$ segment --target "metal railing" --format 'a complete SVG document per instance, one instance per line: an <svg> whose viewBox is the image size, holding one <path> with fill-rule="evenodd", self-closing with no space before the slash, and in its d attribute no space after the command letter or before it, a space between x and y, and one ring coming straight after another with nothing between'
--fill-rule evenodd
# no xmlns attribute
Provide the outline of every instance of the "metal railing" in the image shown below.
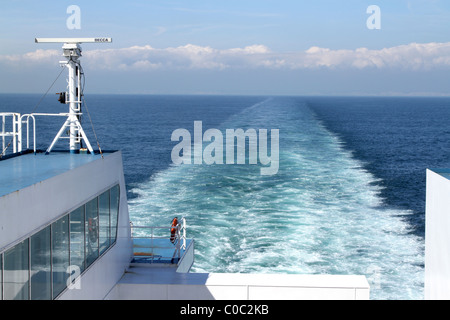
<svg viewBox="0 0 450 320"><path fill-rule="evenodd" d="M180 261L182 254L186 249L187 238L186 237L186 219L182 217L176 226L144 226L134 225L130 221L131 230L131 234L133 242L133 248L134 260L137 261L152 263L175 263ZM171 229L175 228L175 232L172 236Z"/></svg>
<svg viewBox="0 0 450 320"><path fill-rule="evenodd" d="M24 131L23 127L26 123L26 149L30 150L30 119L33 120L33 128L32 132L33 148L34 153L36 153L36 121L35 116L64 117L68 117L70 113L38 113L24 114L8 112L0 112L1 125L0 132L0 137L2 137L2 148L0 151L0 156L5 156L8 148L12 145L12 153L23 152L23 140L22 136ZM59 135L57 139L55 138L52 144L49 148L51 150L58 139L69 139L71 138ZM81 124L72 124L78 131L82 132ZM86 143L85 138L79 135L75 140L76 143L80 143L83 138ZM12 117L11 125L7 122L8 117ZM74 116L79 116L83 113L74 113ZM7 136L11 138L10 140L6 140Z"/></svg>
<svg viewBox="0 0 450 320"><path fill-rule="evenodd" d="M15 153L22 151L22 125L26 123L26 148L29 149L30 147L29 127L30 117L33 121L33 149L36 153L36 127L35 118L33 114L28 114L20 115L20 113L14 113L2 112L0 114L1 120L1 128L0 135L2 138L2 148L0 151L0 156L4 156L8 147L12 144L13 147L12 152ZM12 126L8 129L12 131L7 131L7 117L12 117ZM11 137L12 140L6 144L6 137Z"/></svg>

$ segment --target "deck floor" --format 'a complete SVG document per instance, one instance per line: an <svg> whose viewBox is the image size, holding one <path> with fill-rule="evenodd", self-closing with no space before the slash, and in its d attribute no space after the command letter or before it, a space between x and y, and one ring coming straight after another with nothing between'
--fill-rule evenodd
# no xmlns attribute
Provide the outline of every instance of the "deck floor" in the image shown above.
<svg viewBox="0 0 450 320"><path fill-rule="evenodd" d="M134 238L133 241L133 249L134 257L131 263L144 263L167 264L174 264L178 263L180 257L182 257L185 251L181 248L180 250L179 256L176 251L177 249L176 243L174 244L170 242L170 239L160 239L138 238ZM186 245L188 248L190 240L186 240Z"/></svg>

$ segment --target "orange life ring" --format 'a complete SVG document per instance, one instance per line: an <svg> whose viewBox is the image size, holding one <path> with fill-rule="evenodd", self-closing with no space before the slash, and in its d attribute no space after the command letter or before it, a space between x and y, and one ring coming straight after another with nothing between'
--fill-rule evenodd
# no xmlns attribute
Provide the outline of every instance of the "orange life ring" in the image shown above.
<svg viewBox="0 0 450 320"><path fill-rule="evenodd" d="M173 244L176 238L176 233L178 222L177 217L175 217L172 222L171 231L171 235L170 240Z"/></svg>

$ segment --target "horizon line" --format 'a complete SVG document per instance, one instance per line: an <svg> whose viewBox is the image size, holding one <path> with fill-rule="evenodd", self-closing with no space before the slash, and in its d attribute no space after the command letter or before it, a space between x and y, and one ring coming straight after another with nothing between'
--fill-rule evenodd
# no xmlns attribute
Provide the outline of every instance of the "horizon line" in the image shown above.
<svg viewBox="0 0 450 320"><path fill-rule="evenodd" d="M108 95L117 96L121 95L128 96L134 95L141 96L236 96L259 97L350 97L385 98L393 97L420 98L450 98L450 93L392 93L372 94L368 93L356 94L290 94L279 93L267 94L247 93L249 94L241 93L169 93L147 93L139 92L121 93L95 92L84 94L87 95ZM39 92L0 92L0 95L45 95ZM46 95L51 95L51 93Z"/></svg>

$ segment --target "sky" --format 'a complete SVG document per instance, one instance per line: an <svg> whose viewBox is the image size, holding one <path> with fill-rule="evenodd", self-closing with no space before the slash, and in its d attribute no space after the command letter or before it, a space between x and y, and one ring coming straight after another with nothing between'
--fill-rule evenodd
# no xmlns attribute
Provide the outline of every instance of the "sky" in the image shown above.
<svg viewBox="0 0 450 320"><path fill-rule="evenodd" d="M61 44L35 44L34 37L111 37L114 41L109 44L82 44L83 54L81 61L86 77L85 93L120 94L209 94L254 95L309 95L450 96L450 0L317 0L313 1L291 0L185 0L181 1L159 0L146 1L22 0L0 0L0 93L44 93L60 73ZM59 79L55 85L58 92L65 86L65 79ZM78 6L80 15L75 16L68 8L73 5ZM379 8L379 14L367 9L374 5Z"/></svg>

